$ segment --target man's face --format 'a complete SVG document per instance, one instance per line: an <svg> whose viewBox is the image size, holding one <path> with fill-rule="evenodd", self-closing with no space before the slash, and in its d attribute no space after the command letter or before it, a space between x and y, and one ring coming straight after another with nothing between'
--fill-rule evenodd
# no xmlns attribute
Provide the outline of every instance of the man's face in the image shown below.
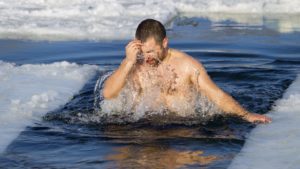
<svg viewBox="0 0 300 169"><path fill-rule="evenodd" d="M148 38L143 44L141 48L142 55L144 56L144 63L152 66L156 66L163 60L165 56L163 55L165 54L164 49L162 46L162 45L157 44L154 38Z"/></svg>

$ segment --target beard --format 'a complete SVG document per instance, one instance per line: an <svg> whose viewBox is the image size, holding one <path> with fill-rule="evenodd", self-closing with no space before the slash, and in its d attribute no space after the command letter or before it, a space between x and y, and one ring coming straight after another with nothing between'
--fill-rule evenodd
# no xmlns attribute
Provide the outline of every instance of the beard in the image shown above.
<svg viewBox="0 0 300 169"><path fill-rule="evenodd" d="M147 58L145 61L147 65L148 64L152 66L154 66L158 65L159 61L158 59L150 57L151 58Z"/></svg>
<svg viewBox="0 0 300 169"><path fill-rule="evenodd" d="M141 61L142 64L154 67L157 67L162 61L165 57L164 56L165 52L164 54L165 51L161 52L163 53L157 53L153 56L144 57Z"/></svg>

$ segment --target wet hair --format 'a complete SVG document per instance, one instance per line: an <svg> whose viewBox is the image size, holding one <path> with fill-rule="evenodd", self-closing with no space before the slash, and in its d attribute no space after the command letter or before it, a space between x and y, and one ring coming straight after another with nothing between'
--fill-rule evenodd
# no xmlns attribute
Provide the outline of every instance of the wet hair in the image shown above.
<svg viewBox="0 0 300 169"><path fill-rule="evenodd" d="M152 19L145 19L147 20L143 20L138 26L136 30L136 34L135 35L136 39L140 40L143 42L145 42L148 38L153 37L155 40L157 44L162 45L163 40L166 36L166 32L165 28L162 23L156 20Z"/></svg>

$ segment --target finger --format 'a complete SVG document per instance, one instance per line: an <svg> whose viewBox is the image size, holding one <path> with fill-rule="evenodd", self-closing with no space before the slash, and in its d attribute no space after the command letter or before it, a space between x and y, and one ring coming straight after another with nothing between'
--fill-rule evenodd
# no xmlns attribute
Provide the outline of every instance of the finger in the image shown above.
<svg viewBox="0 0 300 169"><path fill-rule="evenodd" d="M141 43L143 42L140 40L135 39L130 42Z"/></svg>
<svg viewBox="0 0 300 169"><path fill-rule="evenodd" d="M134 41L130 41L127 45L126 47L129 47L136 43L137 43L137 42L133 40Z"/></svg>
<svg viewBox="0 0 300 169"><path fill-rule="evenodd" d="M136 40L136 39L131 42L133 42L137 44L142 45L142 42L140 40Z"/></svg>
<svg viewBox="0 0 300 169"><path fill-rule="evenodd" d="M133 45L128 48L130 48L136 50L141 50L141 46L137 44L133 44Z"/></svg>
<svg viewBox="0 0 300 169"><path fill-rule="evenodd" d="M264 116L264 120L268 123L272 122L271 121L271 118L267 116Z"/></svg>
<svg viewBox="0 0 300 169"><path fill-rule="evenodd" d="M140 48L142 44L137 42L131 42L125 47L128 48Z"/></svg>
<svg viewBox="0 0 300 169"><path fill-rule="evenodd" d="M132 46L141 48L140 47L143 45L140 43L134 43L132 44L130 45Z"/></svg>
<svg viewBox="0 0 300 169"><path fill-rule="evenodd" d="M126 47L127 48L128 48L134 44L134 41L132 41L128 43Z"/></svg>
<svg viewBox="0 0 300 169"><path fill-rule="evenodd" d="M264 117L264 119L262 119L262 122L266 124L267 123L271 123L271 119L268 117Z"/></svg>

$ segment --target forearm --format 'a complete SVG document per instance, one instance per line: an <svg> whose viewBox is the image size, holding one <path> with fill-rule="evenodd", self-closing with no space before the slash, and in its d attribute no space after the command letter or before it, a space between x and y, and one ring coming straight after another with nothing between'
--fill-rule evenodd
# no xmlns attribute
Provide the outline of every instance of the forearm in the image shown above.
<svg viewBox="0 0 300 169"><path fill-rule="evenodd" d="M221 106L224 112L227 113L239 116L245 120L252 123L258 122L261 123L269 123L272 121L271 118L270 118L266 116L254 113L251 113L246 110L236 101L229 95L226 94L223 99L227 101L229 103L227 104L221 104L225 106Z"/></svg>
<svg viewBox="0 0 300 169"><path fill-rule="evenodd" d="M199 91L210 99L217 106L225 113L228 114L235 115L239 116L245 120L251 122L258 122L267 123L271 122L271 120L268 116L261 115L254 113L249 112L240 105L236 100L226 93L215 84L210 78L201 64L196 63L195 66L196 68L192 69L191 74L191 80L196 86Z"/></svg>
<svg viewBox="0 0 300 169"><path fill-rule="evenodd" d="M104 98L109 99L116 97L124 86L126 82L126 80L134 64L134 63L125 59L124 59L119 68L105 81L103 90L103 94Z"/></svg>
<svg viewBox="0 0 300 169"><path fill-rule="evenodd" d="M248 111L241 106L238 102L225 92L221 91L220 98L219 96L215 102L217 105L224 113L236 115L242 117L246 117L249 113Z"/></svg>

